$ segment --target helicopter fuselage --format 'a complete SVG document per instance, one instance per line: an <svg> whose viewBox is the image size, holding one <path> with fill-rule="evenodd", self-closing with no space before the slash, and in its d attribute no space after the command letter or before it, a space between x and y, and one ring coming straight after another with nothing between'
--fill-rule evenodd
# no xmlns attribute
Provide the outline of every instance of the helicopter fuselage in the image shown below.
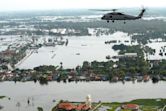
<svg viewBox="0 0 166 111"><path fill-rule="evenodd" d="M121 13L114 12L112 13L108 13L104 15L101 19L104 20L132 20L139 19L139 17L128 15Z"/></svg>

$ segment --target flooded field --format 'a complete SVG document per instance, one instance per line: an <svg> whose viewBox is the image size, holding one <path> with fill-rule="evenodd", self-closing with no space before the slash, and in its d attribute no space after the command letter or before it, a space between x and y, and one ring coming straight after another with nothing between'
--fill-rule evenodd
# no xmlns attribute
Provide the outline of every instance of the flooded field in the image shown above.
<svg viewBox="0 0 166 111"><path fill-rule="evenodd" d="M60 65L60 62L62 62L64 68L74 68L78 65L83 65L81 64L85 61L89 61L90 62L95 60L100 61L106 61L106 57L107 55L114 56L118 54L118 52L113 50L112 47L114 44L105 45L105 41L112 40L117 40L117 43L115 44L119 44L123 43L127 45L132 45L131 42L131 37L126 33L121 32L117 32L112 35L98 37L94 36L72 37L64 37L64 39L68 39L69 41L68 45L66 46L58 46L60 45L53 47L43 47L39 49L20 64L16 66L19 68L24 68L26 69L35 67L41 65ZM128 41L126 44L125 41Z"/></svg>
<svg viewBox="0 0 166 111"><path fill-rule="evenodd" d="M0 100L0 104L5 107L0 111L8 111L12 110L17 111L17 110L24 111L36 111L38 106L43 107L44 111L50 111L53 106L60 100L79 101L85 101L85 98L89 93L92 97L92 101L96 101L97 102L101 100L101 101L110 102L118 101L120 102L143 98L166 98L166 86L165 88L166 82L160 81L159 83L155 84L154 84L150 81L146 83L142 82L138 83L127 82L124 84L120 82L116 83L102 82L82 82L74 83L76 82L67 83L59 82L61 83L53 82L49 82L48 85L40 85L39 83L29 82L21 83L23 82L16 82L18 83L10 82L1 82L0 85L0 94L5 96L10 97L10 100L7 98ZM28 97L30 99L30 103L28 106L27 101ZM20 107L19 107L15 105L19 102L20 103ZM57 100L54 103L53 100Z"/></svg>

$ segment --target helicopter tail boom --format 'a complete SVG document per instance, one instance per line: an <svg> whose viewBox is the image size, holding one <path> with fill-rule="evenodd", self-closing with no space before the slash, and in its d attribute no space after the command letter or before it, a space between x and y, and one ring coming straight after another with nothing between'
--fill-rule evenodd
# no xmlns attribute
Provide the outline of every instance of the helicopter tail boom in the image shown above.
<svg viewBox="0 0 166 111"><path fill-rule="evenodd" d="M142 18L143 14L144 16L145 9L142 9L141 13L138 15L138 18Z"/></svg>

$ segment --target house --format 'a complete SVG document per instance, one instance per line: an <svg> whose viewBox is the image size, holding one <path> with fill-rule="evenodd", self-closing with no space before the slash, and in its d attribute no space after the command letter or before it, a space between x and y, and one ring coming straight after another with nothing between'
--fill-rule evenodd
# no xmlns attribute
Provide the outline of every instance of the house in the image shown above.
<svg viewBox="0 0 166 111"><path fill-rule="evenodd" d="M53 81L54 80L57 80L59 78L60 74L58 73L54 73L52 76Z"/></svg>
<svg viewBox="0 0 166 111"><path fill-rule="evenodd" d="M83 81L87 80L87 77L83 76L77 76L77 79Z"/></svg>
<svg viewBox="0 0 166 111"><path fill-rule="evenodd" d="M144 80L143 76L137 76L137 82L142 82L143 78Z"/></svg>
<svg viewBox="0 0 166 111"><path fill-rule="evenodd" d="M77 109L76 108L76 106L71 103L65 102L63 103L59 103L57 107L59 109L57 110L62 110L69 111Z"/></svg>
<svg viewBox="0 0 166 111"><path fill-rule="evenodd" d="M85 104L79 104L76 108L76 110L81 111L86 111L90 110L90 107Z"/></svg>
<svg viewBox="0 0 166 111"><path fill-rule="evenodd" d="M149 81L150 77L149 75L145 75L143 76L144 82L145 82Z"/></svg>
<svg viewBox="0 0 166 111"><path fill-rule="evenodd" d="M45 38L44 43L45 46L55 46L56 39L55 41L54 39L56 38Z"/></svg>
<svg viewBox="0 0 166 111"><path fill-rule="evenodd" d="M137 57L137 53L126 53L125 52L124 57L132 57L130 58L134 57Z"/></svg>
<svg viewBox="0 0 166 111"><path fill-rule="evenodd" d="M115 59L130 58L137 58L138 57L137 53L125 53L123 54L118 55L116 56L111 57Z"/></svg>
<svg viewBox="0 0 166 111"><path fill-rule="evenodd" d="M61 102L63 103L59 103L57 106L58 110L69 111L75 110L80 111L87 111L91 109L90 107L85 104L81 104L75 105L71 103L67 102Z"/></svg>
<svg viewBox="0 0 166 111"><path fill-rule="evenodd" d="M127 110L138 111L139 109L139 105L135 104L124 104L126 105L122 105L121 108Z"/></svg>
<svg viewBox="0 0 166 111"><path fill-rule="evenodd" d="M52 79L54 78L50 75L51 76L47 76L47 80L50 81L54 80Z"/></svg>
<svg viewBox="0 0 166 111"><path fill-rule="evenodd" d="M114 76L111 80L112 82L116 82L120 79L119 78L118 76Z"/></svg>

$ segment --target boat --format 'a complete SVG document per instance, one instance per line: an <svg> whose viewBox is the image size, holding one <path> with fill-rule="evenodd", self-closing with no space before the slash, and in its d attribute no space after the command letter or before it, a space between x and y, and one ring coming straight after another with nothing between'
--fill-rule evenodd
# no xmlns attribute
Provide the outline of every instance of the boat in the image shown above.
<svg viewBox="0 0 166 111"><path fill-rule="evenodd" d="M80 55L80 53L76 53L76 55Z"/></svg>
<svg viewBox="0 0 166 111"><path fill-rule="evenodd" d="M81 46L88 46L85 44L81 44Z"/></svg>

